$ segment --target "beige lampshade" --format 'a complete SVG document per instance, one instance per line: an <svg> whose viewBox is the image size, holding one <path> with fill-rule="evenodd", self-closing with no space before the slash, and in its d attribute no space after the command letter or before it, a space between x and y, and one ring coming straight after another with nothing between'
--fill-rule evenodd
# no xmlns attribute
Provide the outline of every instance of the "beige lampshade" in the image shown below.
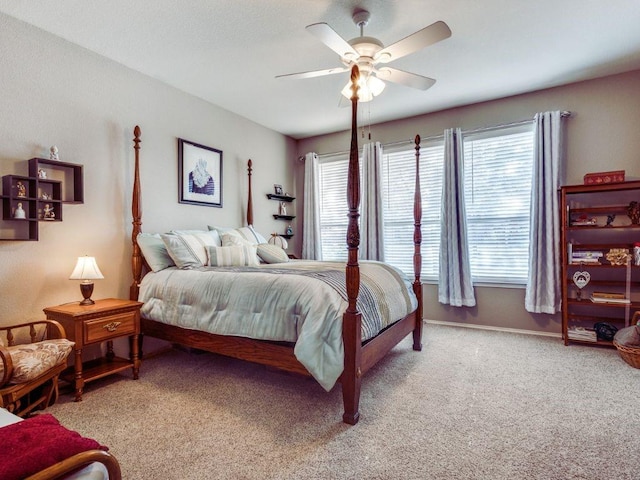
<svg viewBox="0 0 640 480"><path fill-rule="evenodd" d="M76 280L86 280L103 279L104 277L99 268L96 262L95 257L84 256L82 257L78 257L77 263L69 279Z"/></svg>
<svg viewBox="0 0 640 480"><path fill-rule="evenodd" d="M272 233L270 238L267 243L271 244L276 245L286 250L288 247L288 243L286 239L275 233Z"/></svg>

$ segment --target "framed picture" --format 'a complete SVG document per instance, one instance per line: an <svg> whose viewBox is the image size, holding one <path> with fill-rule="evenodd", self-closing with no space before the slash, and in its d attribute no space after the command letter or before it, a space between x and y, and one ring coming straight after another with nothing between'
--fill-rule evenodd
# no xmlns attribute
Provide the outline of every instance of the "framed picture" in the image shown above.
<svg viewBox="0 0 640 480"><path fill-rule="evenodd" d="M282 185L276 184L274 184L274 191L275 195L283 195L283 190Z"/></svg>
<svg viewBox="0 0 640 480"><path fill-rule="evenodd" d="M179 203L184 203L216 207L222 207L222 164L223 152L219 150L182 139L178 139Z"/></svg>

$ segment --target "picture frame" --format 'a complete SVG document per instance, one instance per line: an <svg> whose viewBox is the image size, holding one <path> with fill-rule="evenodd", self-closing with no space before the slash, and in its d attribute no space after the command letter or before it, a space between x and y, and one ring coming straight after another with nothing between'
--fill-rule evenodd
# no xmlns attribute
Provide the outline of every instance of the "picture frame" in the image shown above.
<svg viewBox="0 0 640 480"><path fill-rule="evenodd" d="M223 204L223 151L179 138L178 145L179 203L207 206L221 208Z"/></svg>
<svg viewBox="0 0 640 480"><path fill-rule="evenodd" d="M276 184L274 184L274 194L277 195L283 195L283 189L282 185Z"/></svg>

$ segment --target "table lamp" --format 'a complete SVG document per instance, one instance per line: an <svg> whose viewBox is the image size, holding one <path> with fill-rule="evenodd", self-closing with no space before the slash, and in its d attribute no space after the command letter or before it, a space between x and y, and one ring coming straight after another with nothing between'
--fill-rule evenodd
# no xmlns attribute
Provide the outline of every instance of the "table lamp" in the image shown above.
<svg viewBox="0 0 640 480"><path fill-rule="evenodd" d="M84 300L80 302L80 305L93 305L95 302L90 298L93 292L94 284L92 280L104 278L96 263L95 257L84 256L82 257L78 257L77 263L69 279L76 280L81 280L80 287Z"/></svg>

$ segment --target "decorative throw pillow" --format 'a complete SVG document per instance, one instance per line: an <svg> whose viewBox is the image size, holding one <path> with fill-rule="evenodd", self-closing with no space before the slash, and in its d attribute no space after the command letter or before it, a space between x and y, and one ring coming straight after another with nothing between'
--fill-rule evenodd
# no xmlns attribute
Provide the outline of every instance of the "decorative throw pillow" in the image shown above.
<svg viewBox="0 0 640 480"><path fill-rule="evenodd" d="M279 246L270 244L259 244L257 247L257 253L261 260L268 264L277 263L284 263L289 261L289 258L287 252Z"/></svg>
<svg viewBox="0 0 640 480"><path fill-rule="evenodd" d="M221 245L217 232L213 231L183 231L177 230L169 233L160 235L167 249L169 255L178 267L182 269L188 269L201 267L209 264L208 247Z"/></svg>
<svg viewBox="0 0 640 480"><path fill-rule="evenodd" d="M17 345L9 347L5 347L9 352L13 366L13 372L9 383L14 384L24 383L34 379L53 367L65 361L75 344L67 339L52 339L34 343ZM3 365L0 362L0 378L4 373Z"/></svg>
<svg viewBox="0 0 640 480"><path fill-rule="evenodd" d="M175 265L175 263L169 254L160 234L139 233L136 240L149 267L155 272L156 272Z"/></svg>
<svg viewBox="0 0 640 480"><path fill-rule="evenodd" d="M7 480L16 480L23 479L76 454L85 451L99 449L107 451L107 447L102 445L95 440L83 437L77 432L64 428L52 414L40 414L0 428L0 436L2 440L0 448L0 478Z"/></svg>
<svg viewBox="0 0 640 480"><path fill-rule="evenodd" d="M257 266L258 262L256 254L256 247L252 245L234 245L232 246L228 246L216 247L218 246L209 247L210 266Z"/></svg>
<svg viewBox="0 0 640 480"><path fill-rule="evenodd" d="M237 235L246 240L252 244L258 244L267 243L267 240L250 225L246 227L233 228L227 227L208 226L208 229L211 230L217 231L220 236L223 234L233 234Z"/></svg>

